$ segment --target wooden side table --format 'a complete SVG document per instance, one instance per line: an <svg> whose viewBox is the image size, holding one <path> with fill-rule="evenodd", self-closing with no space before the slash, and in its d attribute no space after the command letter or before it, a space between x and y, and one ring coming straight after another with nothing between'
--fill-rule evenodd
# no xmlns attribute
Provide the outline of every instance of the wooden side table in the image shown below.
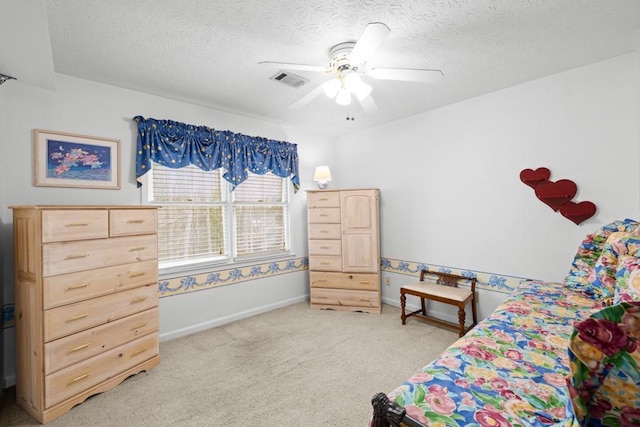
<svg viewBox="0 0 640 427"><path fill-rule="evenodd" d="M402 312L401 316L402 324L406 325L406 319L413 316L421 320L441 326L454 329L459 331L459 338L464 335L477 324L476 300L475 293L476 278L471 278L447 273L422 270L420 276L420 282L403 286L400 290L401 294L400 299ZM436 318L427 314L425 300L430 300L458 307L458 324ZM406 294L420 298L421 309L405 314ZM465 326L466 313L465 308L471 302L473 321L469 327ZM469 283L471 289L459 288L458 283Z"/></svg>

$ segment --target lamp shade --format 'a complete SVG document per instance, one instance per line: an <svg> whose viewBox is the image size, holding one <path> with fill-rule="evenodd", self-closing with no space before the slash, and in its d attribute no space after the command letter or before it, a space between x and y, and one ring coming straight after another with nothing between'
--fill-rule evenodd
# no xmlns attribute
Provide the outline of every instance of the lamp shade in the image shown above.
<svg viewBox="0 0 640 427"><path fill-rule="evenodd" d="M332 180L332 178L330 170L328 166L317 166L315 170L313 181L322 181L327 182Z"/></svg>
<svg viewBox="0 0 640 427"><path fill-rule="evenodd" d="M331 172L328 166L317 166L315 170L313 180L318 182L318 188L323 189L327 189L327 182L332 180Z"/></svg>

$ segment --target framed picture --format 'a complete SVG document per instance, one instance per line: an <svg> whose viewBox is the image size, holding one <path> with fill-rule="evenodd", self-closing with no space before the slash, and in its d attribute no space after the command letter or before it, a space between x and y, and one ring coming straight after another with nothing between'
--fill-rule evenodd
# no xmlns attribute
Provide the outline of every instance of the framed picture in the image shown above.
<svg viewBox="0 0 640 427"><path fill-rule="evenodd" d="M34 180L35 186L107 189L120 189L120 140L36 129L34 129Z"/></svg>

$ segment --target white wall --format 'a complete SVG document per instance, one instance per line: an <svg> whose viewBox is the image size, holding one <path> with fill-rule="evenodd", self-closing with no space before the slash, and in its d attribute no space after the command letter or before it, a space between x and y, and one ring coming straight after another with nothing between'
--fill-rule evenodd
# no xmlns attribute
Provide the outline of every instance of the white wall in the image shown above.
<svg viewBox="0 0 640 427"><path fill-rule="evenodd" d="M586 234L611 221L628 217L639 219L639 194L638 73L635 54L629 54L472 99L403 120L339 138L336 145L338 163L335 174L352 187L365 186L381 188L382 257L391 258L513 276L560 281L567 273L578 246ZM549 167L552 180L571 179L579 186L575 201L591 201L597 205L597 215L578 226L553 211L536 198L532 189L518 180L521 169ZM383 300L397 303L399 285L383 287ZM495 297L481 295L480 300L491 298L490 305L498 302Z"/></svg>
<svg viewBox="0 0 640 427"><path fill-rule="evenodd" d="M141 199L134 177L135 115L174 120L299 143L302 189L292 200L293 245L297 256L306 256L306 189L313 188L313 168L319 164L330 164L334 177L331 188L380 187L382 257L427 263L505 275L560 280L565 275L577 247L584 235L615 218L640 217L638 86L637 54L627 55L500 91L376 128L329 141L297 129L287 129L274 124L60 75L55 93L11 81L0 88L0 148L4 154L0 164L0 213L4 274L4 303L13 302L11 254L11 204L139 204ZM41 128L121 139L123 183L120 191L32 187L32 129ZM294 273L161 299L161 334L167 338L307 297L308 278L305 273ZM552 172L551 180L572 179L578 186L577 201L590 200L599 207L596 216L578 227L536 199L532 190L518 180L521 169L547 166ZM13 333L4 332L5 376L13 374ZM397 303L399 283L410 278L393 275L392 287L383 286L384 302ZM486 292L480 296L482 318L504 295Z"/></svg>
<svg viewBox="0 0 640 427"><path fill-rule="evenodd" d="M333 158L333 141L306 133L300 129L284 128L275 124L149 95L57 74L57 90L51 91L23 84L19 81L8 82L0 88L0 146L2 167L0 171L0 220L2 224L1 244L4 275L2 279L4 304L13 302L12 231L12 212L7 206L38 204L116 204L137 205L141 203L141 192L135 185L135 148L137 129L131 118L138 115L160 119L168 119L246 134L297 143L300 159L301 191L291 196L292 245L297 257L306 256L306 195L304 189L313 188L312 176L316 160L329 164ZM195 331L205 325L212 325L308 298L308 274L292 273L186 294L162 298L160 305L161 338ZM32 186L33 157L32 152L32 132L35 128L114 138L121 140L122 189L118 190L92 190ZM7 386L12 385L15 368L13 330L4 330L4 363Z"/></svg>

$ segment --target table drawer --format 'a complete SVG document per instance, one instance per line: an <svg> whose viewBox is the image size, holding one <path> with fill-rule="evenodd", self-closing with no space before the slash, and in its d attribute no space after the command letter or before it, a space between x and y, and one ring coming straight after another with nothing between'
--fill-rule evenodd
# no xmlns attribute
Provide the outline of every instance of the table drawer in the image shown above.
<svg viewBox="0 0 640 427"><path fill-rule="evenodd" d="M158 307L103 325L56 340L45 344L45 376L84 360L158 330Z"/></svg>
<svg viewBox="0 0 640 427"><path fill-rule="evenodd" d="M341 225L337 224L321 223L317 224L309 223L309 239L341 239Z"/></svg>
<svg viewBox="0 0 640 427"><path fill-rule="evenodd" d="M159 347L158 334L152 334L116 348L45 377L45 407L50 407L91 387L104 381L113 376L157 355Z"/></svg>
<svg viewBox="0 0 640 427"><path fill-rule="evenodd" d="M309 240L309 255L335 255L340 256L342 249L342 242L339 240Z"/></svg>
<svg viewBox="0 0 640 427"><path fill-rule="evenodd" d="M45 277L43 281L44 308L46 309L95 297L144 285L158 282L157 265L157 259L148 261L139 262L55 276Z"/></svg>
<svg viewBox="0 0 640 427"><path fill-rule="evenodd" d="M155 234L157 229L157 209L111 209L109 219L109 232L110 236L118 236L144 234Z"/></svg>
<svg viewBox="0 0 640 427"><path fill-rule="evenodd" d="M308 193L308 207L311 208L340 207L340 193L336 191L334 192L312 192Z"/></svg>
<svg viewBox="0 0 640 427"><path fill-rule="evenodd" d="M355 290L365 290L378 291L380 288L380 276L377 274L361 274L339 273L310 272L310 279L311 287L322 288L348 289Z"/></svg>
<svg viewBox="0 0 640 427"><path fill-rule="evenodd" d="M340 208L316 208L308 210L308 223L334 223L339 224L341 219Z"/></svg>
<svg viewBox="0 0 640 427"><path fill-rule="evenodd" d="M342 260L341 256L325 255L327 256L319 255L309 255L309 270L326 271L342 271Z"/></svg>
<svg viewBox="0 0 640 427"><path fill-rule="evenodd" d="M311 288L310 293L310 300L312 304L348 306L363 307L380 307L380 293L373 291L364 291L322 288Z"/></svg>
<svg viewBox="0 0 640 427"><path fill-rule="evenodd" d="M42 243L77 240L97 239L108 237L108 211L104 210L44 210L42 213Z"/></svg>
<svg viewBox="0 0 640 427"><path fill-rule="evenodd" d="M43 263L43 277L104 267L153 259L157 259L157 240L156 235L144 235L142 236L118 237L119 238L66 242L45 244L42 249Z"/></svg>
<svg viewBox="0 0 640 427"><path fill-rule="evenodd" d="M158 285L156 283L141 287L55 308L44 311L44 337L46 342L113 321L157 306L158 302Z"/></svg>

